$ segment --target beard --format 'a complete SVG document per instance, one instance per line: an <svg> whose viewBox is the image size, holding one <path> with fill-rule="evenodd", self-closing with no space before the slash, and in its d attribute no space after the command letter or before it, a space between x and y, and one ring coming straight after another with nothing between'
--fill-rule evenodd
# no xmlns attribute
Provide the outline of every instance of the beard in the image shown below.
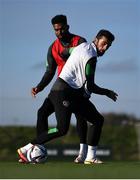
<svg viewBox="0 0 140 180"><path fill-rule="evenodd" d="M97 56L103 56L105 52L106 51L100 52L102 51L97 50Z"/></svg>

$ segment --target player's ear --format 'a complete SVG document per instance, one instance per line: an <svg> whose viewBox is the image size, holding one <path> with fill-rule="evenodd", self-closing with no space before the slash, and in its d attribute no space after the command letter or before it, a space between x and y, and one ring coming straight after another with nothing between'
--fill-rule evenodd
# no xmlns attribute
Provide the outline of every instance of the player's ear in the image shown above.
<svg viewBox="0 0 140 180"><path fill-rule="evenodd" d="M93 41L95 44L95 46L98 42L98 39L96 37Z"/></svg>

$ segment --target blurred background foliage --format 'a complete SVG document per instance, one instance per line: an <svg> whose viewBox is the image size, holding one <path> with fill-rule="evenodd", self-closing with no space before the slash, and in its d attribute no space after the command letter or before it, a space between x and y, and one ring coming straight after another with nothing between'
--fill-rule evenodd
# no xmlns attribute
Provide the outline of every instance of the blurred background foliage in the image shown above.
<svg viewBox="0 0 140 180"><path fill-rule="evenodd" d="M138 124L139 126L140 120L135 117L130 115L109 113L110 114L104 114L105 120L104 124L101 138L100 142L100 146L103 146L110 147L112 152L111 160L137 160L139 157L139 143L138 145L139 139L138 134L136 128ZM12 161L17 160L17 155L16 150L20 147L30 142L35 136L36 132L35 127L27 126L0 126L0 161ZM48 143L50 145L56 146L75 145L79 148L79 138L76 129L75 125L71 125L67 135L63 137L59 138Z"/></svg>

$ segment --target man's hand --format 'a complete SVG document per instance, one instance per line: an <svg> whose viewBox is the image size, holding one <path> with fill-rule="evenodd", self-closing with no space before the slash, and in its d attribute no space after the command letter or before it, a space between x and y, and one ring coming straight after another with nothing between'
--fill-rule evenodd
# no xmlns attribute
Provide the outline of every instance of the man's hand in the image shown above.
<svg viewBox="0 0 140 180"><path fill-rule="evenodd" d="M31 94L33 98L34 97L35 98L37 93L39 92L37 87L33 87L31 90Z"/></svg>
<svg viewBox="0 0 140 180"><path fill-rule="evenodd" d="M106 95L114 101L118 100L117 99L118 94L111 90L108 91L110 92Z"/></svg>

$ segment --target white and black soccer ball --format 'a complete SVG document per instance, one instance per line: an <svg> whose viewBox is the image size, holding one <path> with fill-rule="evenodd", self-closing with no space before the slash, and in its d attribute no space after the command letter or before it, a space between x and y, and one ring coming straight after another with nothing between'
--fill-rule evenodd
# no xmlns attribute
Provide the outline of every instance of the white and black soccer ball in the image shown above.
<svg viewBox="0 0 140 180"><path fill-rule="evenodd" d="M46 161L47 157L47 152L46 148L42 145L36 144L37 145L33 145L27 152L27 158L30 163L44 163Z"/></svg>

